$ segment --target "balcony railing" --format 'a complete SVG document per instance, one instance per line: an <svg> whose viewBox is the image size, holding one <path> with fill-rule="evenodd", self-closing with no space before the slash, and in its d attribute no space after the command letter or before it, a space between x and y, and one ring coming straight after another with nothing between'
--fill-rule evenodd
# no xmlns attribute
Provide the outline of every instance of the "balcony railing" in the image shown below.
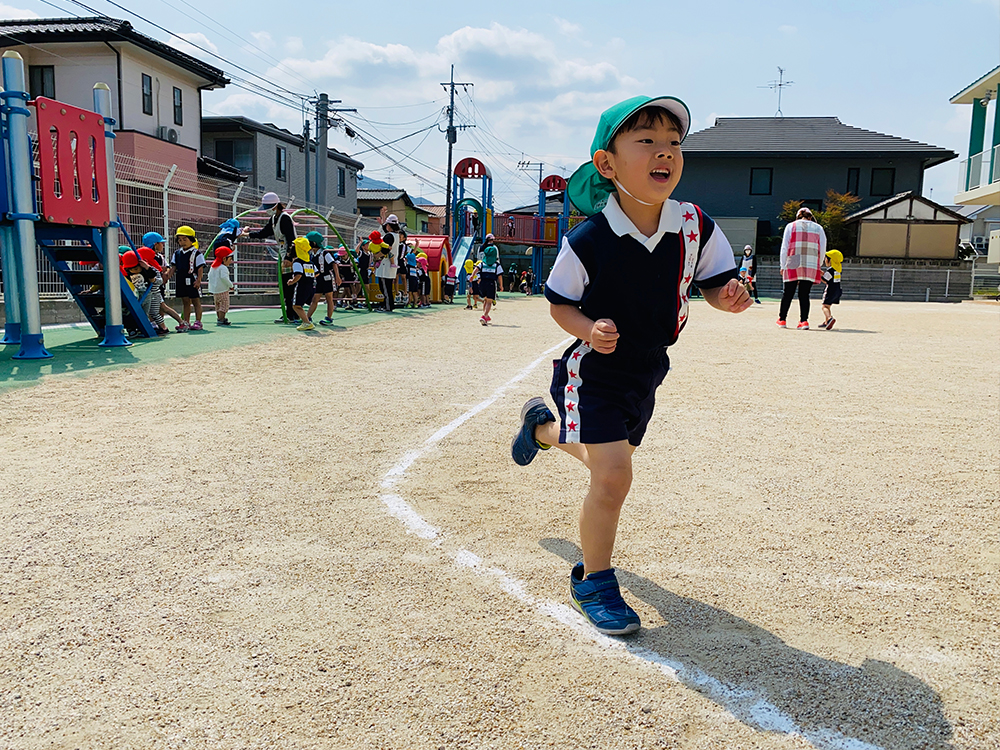
<svg viewBox="0 0 1000 750"><path fill-rule="evenodd" d="M1000 146L996 146L992 150L986 151L973 155L960 163L960 175L958 192L961 193L976 189L982 186L1000 182Z"/></svg>

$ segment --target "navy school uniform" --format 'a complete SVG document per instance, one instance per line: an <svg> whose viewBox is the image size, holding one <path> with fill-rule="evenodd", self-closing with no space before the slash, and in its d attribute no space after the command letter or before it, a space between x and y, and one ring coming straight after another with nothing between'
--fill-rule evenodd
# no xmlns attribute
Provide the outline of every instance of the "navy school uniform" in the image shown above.
<svg viewBox="0 0 1000 750"><path fill-rule="evenodd" d="M416 265L407 265L407 276L408 280L407 285L407 292L416 294L420 292L420 268Z"/></svg>
<svg viewBox="0 0 1000 750"><path fill-rule="evenodd" d="M682 204L670 199L664 203L657 232L648 238L641 234L611 195L605 209L574 228L564 240L545 286L545 296L551 303L577 306L591 320L606 318L614 322L619 335L614 353L598 354L587 341L576 340L554 364L551 392L560 417L560 443L594 444L628 440L631 445L639 446L653 411L655 391L670 368L666 349L675 342L686 322L692 282L706 288L717 288L738 277L731 246L713 220L692 204Z"/></svg>
<svg viewBox="0 0 1000 750"><path fill-rule="evenodd" d="M292 269L293 278L297 273L302 275L298 282L294 285L293 300L293 305L303 307L307 307L311 304L314 293L314 283L316 275L316 268L312 260L308 261L303 261L296 258L293 262Z"/></svg>
<svg viewBox="0 0 1000 750"><path fill-rule="evenodd" d="M316 256L315 294L323 295L334 292L334 277L333 267L336 261L332 252L327 249L322 249Z"/></svg>
<svg viewBox="0 0 1000 750"><path fill-rule="evenodd" d="M426 270L420 267L419 271L420 289L419 293L426 296L430 294L431 288L430 273Z"/></svg>

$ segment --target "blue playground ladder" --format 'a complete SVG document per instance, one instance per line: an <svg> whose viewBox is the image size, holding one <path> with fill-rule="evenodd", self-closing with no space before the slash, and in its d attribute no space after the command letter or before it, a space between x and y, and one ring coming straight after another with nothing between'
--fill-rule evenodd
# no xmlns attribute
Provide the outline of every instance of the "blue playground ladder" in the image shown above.
<svg viewBox="0 0 1000 750"><path fill-rule="evenodd" d="M101 229L55 225L38 222L35 228L36 241L43 251L99 337L103 337L105 333L105 313L104 272L102 268L72 269L68 263L72 261L95 261L103 264L104 256ZM126 278L119 273L124 328L133 336L140 335L150 338L158 338L155 329L146 315ZM81 244L63 246L62 241L73 241Z"/></svg>

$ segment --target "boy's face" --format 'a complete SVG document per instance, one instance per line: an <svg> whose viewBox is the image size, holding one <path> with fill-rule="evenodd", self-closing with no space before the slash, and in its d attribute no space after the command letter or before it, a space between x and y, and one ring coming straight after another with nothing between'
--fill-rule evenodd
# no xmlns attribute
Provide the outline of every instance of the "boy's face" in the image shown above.
<svg viewBox="0 0 1000 750"><path fill-rule="evenodd" d="M231 266L233 264L234 260L232 255L227 255L223 260L223 264L227 266Z"/></svg>
<svg viewBox="0 0 1000 750"><path fill-rule="evenodd" d="M681 150L681 135L672 125L661 121L650 126L618 134L614 139L614 151L597 151L593 161L600 174L619 183L635 198L644 203L656 205L661 204L668 199L680 180L683 167L683 156ZM630 199L619 191L619 199L626 202Z"/></svg>
<svg viewBox="0 0 1000 750"><path fill-rule="evenodd" d="M182 249L188 249L193 246L193 242L189 236L184 235L180 235L176 238L178 243Z"/></svg>
<svg viewBox="0 0 1000 750"><path fill-rule="evenodd" d="M154 253L161 254L164 252L165 247L165 243L161 242L156 242L153 247Z"/></svg>

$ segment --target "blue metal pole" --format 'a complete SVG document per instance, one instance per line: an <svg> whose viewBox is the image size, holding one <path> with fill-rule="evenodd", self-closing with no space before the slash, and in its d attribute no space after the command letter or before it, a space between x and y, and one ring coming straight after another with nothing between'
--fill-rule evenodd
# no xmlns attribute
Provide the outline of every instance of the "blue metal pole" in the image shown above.
<svg viewBox="0 0 1000 750"><path fill-rule="evenodd" d="M106 83L96 83L93 90L94 110L104 118L107 173L108 181L106 188L111 224L103 229L102 234L104 257L105 327L104 338L99 345L103 347L118 347L131 345L125 334L122 321L121 276L119 266L119 228L113 225L117 222L117 203L114 154L114 139L111 94L110 89Z"/></svg>
<svg viewBox="0 0 1000 750"><path fill-rule="evenodd" d="M0 250L4 275L4 290L5 320L4 335L1 344L6 345L19 345L21 336L20 289L20 275L17 265L17 255L13 227L5 225L0 227Z"/></svg>
<svg viewBox="0 0 1000 750"><path fill-rule="evenodd" d="M29 97L25 90L24 59L16 52L8 49L2 56L2 70L8 120L7 136L10 167L12 212L22 286L20 290L21 320L22 326L20 348L14 359L44 359L52 356L44 347L41 323L34 223L39 217L34 214L34 200L32 176L32 153L27 127L30 112L25 105Z"/></svg>

